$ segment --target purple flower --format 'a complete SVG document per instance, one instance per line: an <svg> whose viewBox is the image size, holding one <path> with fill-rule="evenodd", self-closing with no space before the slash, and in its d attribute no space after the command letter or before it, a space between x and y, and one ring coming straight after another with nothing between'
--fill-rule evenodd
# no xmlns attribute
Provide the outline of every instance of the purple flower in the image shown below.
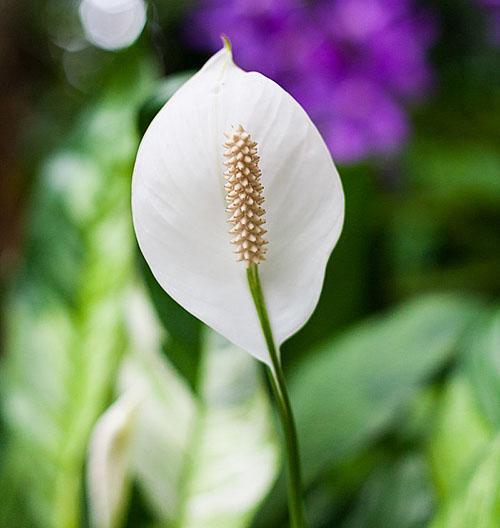
<svg viewBox="0 0 500 528"><path fill-rule="evenodd" d="M500 0L478 0L480 4L484 7L488 20L487 19L489 36L491 43L496 46L500 46Z"/></svg>
<svg viewBox="0 0 500 528"><path fill-rule="evenodd" d="M435 23L427 12L416 9L414 0L320 0L305 2L298 0L205 0L191 15L186 25L186 34L190 43L198 48L214 51L220 47L220 34L226 34L233 42L236 61L245 69L260 71L282 85L305 107L317 124L336 158L341 162L350 163L374 156L389 156L398 152L409 135L409 125L405 104L422 98L432 85L432 73L426 56L435 36Z"/></svg>

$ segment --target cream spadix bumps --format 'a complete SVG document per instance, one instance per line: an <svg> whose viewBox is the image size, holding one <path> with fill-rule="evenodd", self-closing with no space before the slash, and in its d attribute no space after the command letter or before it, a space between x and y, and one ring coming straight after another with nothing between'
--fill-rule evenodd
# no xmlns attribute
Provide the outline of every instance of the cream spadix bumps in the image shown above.
<svg viewBox="0 0 500 528"><path fill-rule="evenodd" d="M230 233L235 236L232 242L236 247L237 261L244 261L247 267L253 264L258 264L265 259L267 241L263 238L267 231L263 228L265 211L261 206L265 200L261 181L261 172L258 164L257 143L251 139L250 135L240 123L233 133L225 133L228 139L224 145L226 149L224 155L227 159L224 163L227 168L225 175L226 182L225 187L226 193L227 211L231 215L228 221L232 226Z"/></svg>
<svg viewBox="0 0 500 528"><path fill-rule="evenodd" d="M277 84L257 72L245 72L234 64L230 50L226 47L212 57L201 70L180 88L155 117L141 142L134 170L132 193L133 221L140 247L157 281L179 304L234 343L270 365L270 359L247 281L246 270L248 265L257 265L275 342L277 347L304 324L316 306L321 291L327 260L339 237L343 222L344 202L340 180L327 148L316 128L300 105Z"/></svg>

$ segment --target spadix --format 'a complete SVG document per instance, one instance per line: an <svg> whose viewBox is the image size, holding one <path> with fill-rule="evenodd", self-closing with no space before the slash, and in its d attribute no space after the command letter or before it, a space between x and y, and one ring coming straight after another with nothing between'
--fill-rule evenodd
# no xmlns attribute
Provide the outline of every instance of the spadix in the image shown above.
<svg viewBox="0 0 500 528"><path fill-rule="evenodd" d="M260 206L265 200L263 193L263 187L260 182L261 174L257 152L257 143L251 139L250 135L241 124L232 134L225 134L229 140L223 145L227 148L224 155L227 159L224 163L227 167L225 174L226 183L225 187L226 191L227 212L231 215L228 221L232 226L230 233L236 235L232 242L236 246L237 260L245 262L246 267L259 264L265 257L267 240L263 238L266 232L263 226L265 222L264 216L265 210Z"/></svg>

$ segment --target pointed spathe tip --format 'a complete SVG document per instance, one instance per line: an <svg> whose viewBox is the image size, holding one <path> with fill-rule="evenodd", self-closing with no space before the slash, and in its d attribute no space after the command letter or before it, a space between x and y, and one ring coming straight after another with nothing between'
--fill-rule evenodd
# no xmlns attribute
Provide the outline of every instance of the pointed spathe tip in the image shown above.
<svg viewBox="0 0 500 528"><path fill-rule="evenodd" d="M232 47L231 43L229 39L226 35L222 34L221 37L221 39L223 43L224 49L231 54L232 54Z"/></svg>

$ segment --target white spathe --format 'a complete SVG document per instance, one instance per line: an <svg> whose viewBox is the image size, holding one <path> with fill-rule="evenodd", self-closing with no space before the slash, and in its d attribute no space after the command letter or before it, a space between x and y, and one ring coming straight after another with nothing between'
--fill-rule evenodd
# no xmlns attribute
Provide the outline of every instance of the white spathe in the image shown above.
<svg viewBox="0 0 500 528"><path fill-rule="evenodd" d="M87 486L90 515L90 522L93 528L113 528L120 526L128 496L130 482L129 467L130 447L132 440L136 417L140 403L140 396L131 392L123 395L106 410L96 423L90 439L87 466Z"/></svg>
<svg viewBox="0 0 500 528"><path fill-rule="evenodd" d="M133 220L139 245L154 275L165 291L187 310L228 339L270 365L270 359L247 283L245 265L236 261L225 210L224 179L224 134L240 123L257 143L264 188L268 250L265 262L258 264L262 285L277 347L301 328L313 312L321 292L327 260L340 235L344 214L344 198L340 180L329 152L317 129L300 105L276 83L256 72L245 72L234 64L229 48L225 47L211 58L202 69L183 85L165 105L151 123L140 145L134 170L132 189Z"/></svg>

